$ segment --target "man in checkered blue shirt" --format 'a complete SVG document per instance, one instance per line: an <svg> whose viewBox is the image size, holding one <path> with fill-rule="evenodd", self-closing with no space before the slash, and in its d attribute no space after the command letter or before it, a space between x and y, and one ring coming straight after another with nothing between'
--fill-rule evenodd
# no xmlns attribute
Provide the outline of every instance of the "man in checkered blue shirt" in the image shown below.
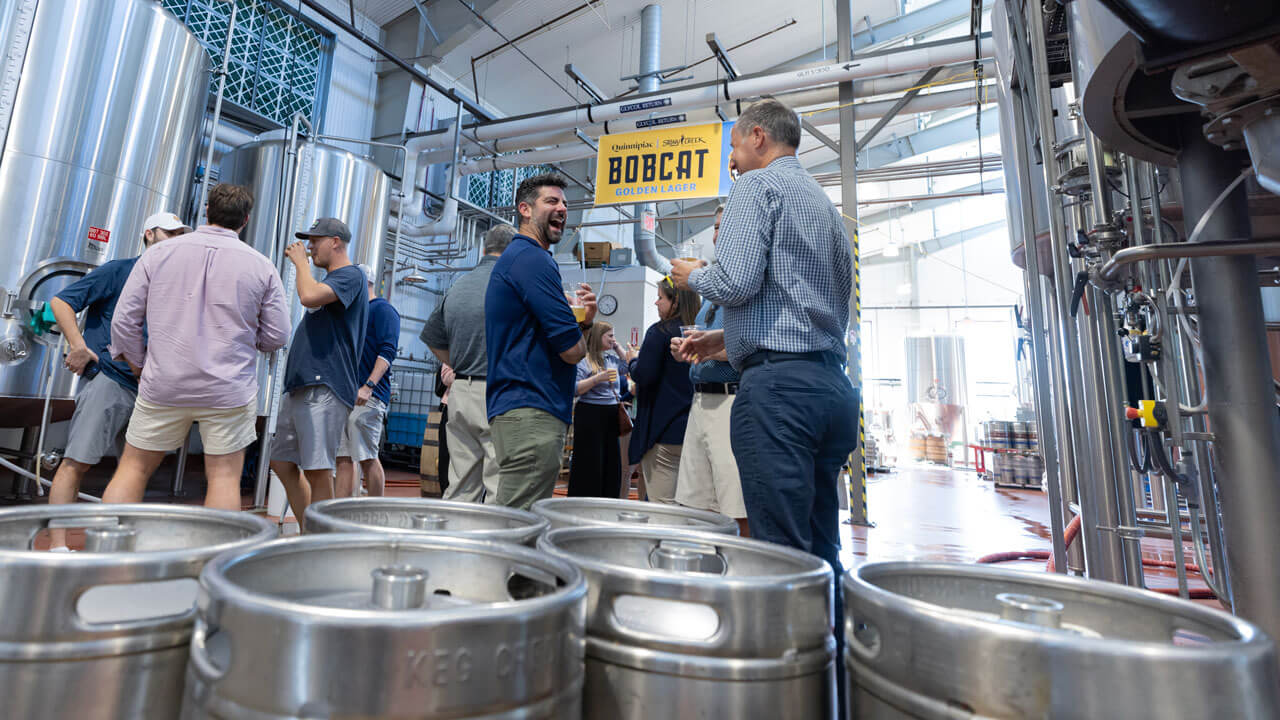
<svg viewBox="0 0 1280 720"><path fill-rule="evenodd" d="M752 536L814 553L829 561L839 579L839 472L857 443L856 393L844 372L852 279L851 253L841 216L823 190L803 169L795 154L801 137L797 114L776 100L763 100L744 111L731 131L732 161L741 173L728 198L716 248L716 261L706 268L690 262L673 261L672 278L724 308L724 332L702 334L684 342L681 353L706 357L724 347L732 366L743 374L731 417L732 445L741 476L743 494Z"/></svg>

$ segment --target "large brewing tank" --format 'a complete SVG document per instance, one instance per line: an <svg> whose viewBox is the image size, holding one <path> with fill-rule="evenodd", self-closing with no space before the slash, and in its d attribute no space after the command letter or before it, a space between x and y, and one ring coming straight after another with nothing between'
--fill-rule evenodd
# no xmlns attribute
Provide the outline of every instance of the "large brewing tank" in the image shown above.
<svg viewBox="0 0 1280 720"><path fill-rule="evenodd" d="M832 631L832 571L825 561L815 556L770 543L716 533L639 526L554 529L539 540L539 548L581 567L588 583L586 674L583 705L584 719L645 720L660 718L777 718L783 720L835 720L836 647Z"/></svg>
<svg viewBox="0 0 1280 720"><path fill-rule="evenodd" d="M306 511L305 519L308 533L346 532L379 532L402 536L435 535L470 537L532 546L550 524L546 519L531 512L513 508L475 503L421 498L362 497L329 499L310 505Z"/></svg>
<svg viewBox="0 0 1280 720"><path fill-rule="evenodd" d="M640 525L710 531L734 535L738 534L738 525L733 519L719 513L672 505L611 498L562 498L539 499L531 508L533 512L548 519L552 530L569 527L605 527L636 524Z"/></svg>
<svg viewBox="0 0 1280 720"><path fill-rule="evenodd" d="M1094 718L1157 719L1241 718L1272 719L1280 716L1279 671L1274 643L1253 625L1218 610L1113 583L979 565L889 562L862 565L843 578L849 719L887 720L960 718L1085 720Z"/></svg>
<svg viewBox="0 0 1280 720"><path fill-rule="evenodd" d="M192 185L201 123L208 96L209 65L201 45L183 24L154 0L9 0L0 4L0 139L0 217L4 224L0 247L0 383L0 426L39 425L44 387L41 380L58 334L36 338L22 328L30 316L30 301L46 301L72 281L103 262L136 256L142 251L141 224L148 215L160 211L182 212ZM69 417L75 392L75 376L54 362L54 419Z"/></svg>
<svg viewBox="0 0 1280 720"><path fill-rule="evenodd" d="M578 568L537 551L509 543L443 536L393 536L385 534L319 534L285 539L219 557L200 575L200 611L194 634L182 717L186 720L260 718L264 719L338 718L574 720L581 718L586 584Z"/></svg>
<svg viewBox="0 0 1280 720"><path fill-rule="evenodd" d="M75 718L79 720L121 720L125 718L174 718L178 714L195 613L197 578L206 562L222 552L239 550L275 537L276 525L250 514L184 506L79 504L29 506L0 510L0 689L5 718ZM33 550L45 546L49 529L61 529L75 545L80 532L84 535L84 549L71 554Z"/></svg>
<svg viewBox="0 0 1280 720"><path fill-rule="evenodd" d="M966 362L963 337L948 335L909 336L905 340L907 368L907 397L915 412L929 423L928 431L942 433L952 440L965 439L964 409L967 403L967 383Z"/></svg>
<svg viewBox="0 0 1280 720"><path fill-rule="evenodd" d="M248 223L241 233L242 239L274 262L281 269L290 306L293 326L297 326L305 312L294 291L292 264L283 259L284 243L294 242L294 232L305 231L318 217L335 217L346 223L352 235L348 252L353 263L366 263L373 269L375 278L381 277L383 244L389 215L390 180L372 160L340 148L321 143L303 141L298 143L295 158L291 158L289 141L281 138L266 138L239 146L222 158L219 173L220 182L247 186L255 201ZM258 365L259 395L259 414L267 414L268 362L261 358ZM324 271L313 268L315 278L323 278ZM291 206L289 185L294 185Z"/></svg>

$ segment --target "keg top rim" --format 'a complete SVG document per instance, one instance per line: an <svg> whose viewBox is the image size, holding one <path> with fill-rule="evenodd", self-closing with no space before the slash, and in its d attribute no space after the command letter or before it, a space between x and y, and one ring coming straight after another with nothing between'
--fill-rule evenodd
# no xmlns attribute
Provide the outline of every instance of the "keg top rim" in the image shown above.
<svg viewBox="0 0 1280 720"><path fill-rule="evenodd" d="M720 587L757 587L761 582L801 585L814 582L824 582L830 587L834 573L825 560L800 550L758 540L702 530L658 526L621 525L606 527L602 526L570 527L551 530L539 539L537 548L592 572L686 585L693 584ZM740 575L718 575L674 572L657 568L645 568L611 563L604 559L567 550L560 543L577 540L602 540L626 538L681 541L734 548L768 555L795 562L800 566L792 572L772 574Z"/></svg>
<svg viewBox="0 0 1280 720"><path fill-rule="evenodd" d="M1053 632L1054 644L1077 647L1081 651L1113 652L1120 646L1127 653L1140 654L1153 649L1202 657L1218 656L1228 660L1251 648L1268 652L1273 646L1269 637L1253 624L1217 609L1127 586L1052 573L1039 574L987 565L936 562L884 561L863 564L846 572L841 580L846 604L853 595L870 598L872 603L898 614L910 610L928 617L941 618L939 611L947 611L951 606L891 591L876 583L881 579L926 575L962 579L1008 580L1007 592L1035 593L1036 586L1046 591L1069 592L1114 604L1123 604L1190 620L1232 636L1192 645L1178 645L1171 639L1162 642L1105 635L1096 637L1070 632ZM957 613L945 615L946 622L961 625L980 625L986 632L1040 638L1048 631L1044 628L1007 622L970 613ZM1063 601L1069 612L1072 603Z"/></svg>
<svg viewBox="0 0 1280 720"><path fill-rule="evenodd" d="M307 510L308 525L316 518L322 518L328 532L376 532L411 535L431 535L467 537L501 533L515 535L529 534L531 539L541 534L550 524L548 519L529 511L501 506L430 498L403 498L366 496L358 498L332 498L312 504ZM468 529L421 530L413 528L389 527L347 518L332 513L353 510L404 512L418 511L440 513L449 516L502 519L523 524L518 526Z"/></svg>
<svg viewBox="0 0 1280 720"><path fill-rule="evenodd" d="M0 510L0 528L9 523L34 523L61 518L79 519L101 517L125 520L136 518L204 521L246 531L250 535L213 544L159 549L139 549L121 553L98 553L92 552L54 553L26 548L0 546L0 561L20 559L24 562L36 561L62 565L95 564L110 556L113 563L152 563L189 557L193 551L212 556L233 548L251 546L274 539L278 533L278 527L264 517L249 512L213 509L197 506L141 503L125 504L78 504L22 506Z"/></svg>
<svg viewBox="0 0 1280 720"><path fill-rule="evenodd" d="M421 625L461 620L472 620L487 615L504 616L512 610L536 612L575 602L586 596L587 586L583 573L571 563L518 544L478 538L422 534L410 536L369 533L328 533L281 538L233 552L224 553L206 565L200 576L201 592L217 599L217 603L264 609L292 617L306 617L309 622L337 621L345 624L356 623L385 624L389 616L387 611L372 608L343 608L310 603L305 600L286 599L237 584L227 577L227 571L238 564L267 558L361 547L422 549L495 555L500 554L517 562L553 574L562 582L552 592L532 598L494 601L452 608L423 608L392 611L395 617ZM371 565L370 572L378 568Z"/></svg>
<svg viewBox="0 0 1280 720"><path fill-rule="evenodd" d="M536 501L531 508L533 512L553 520L558 519L597 522L610 526L618 524L611 521L599 521L579 515L574 511L585 509L608 511L633 511L656 517L667 516L699 521L710 527L730 529L737 535L737 524L733 519L723 514L699 509L634 500L611 498L553 497ZM697 525L681 526L668 526L654 522L653 526L696 529L702 527Z"/></svg>

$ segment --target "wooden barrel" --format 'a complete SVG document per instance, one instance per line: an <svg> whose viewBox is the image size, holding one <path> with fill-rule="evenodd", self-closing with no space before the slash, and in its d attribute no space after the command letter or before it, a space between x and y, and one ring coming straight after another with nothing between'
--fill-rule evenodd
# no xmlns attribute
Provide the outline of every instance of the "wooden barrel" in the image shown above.
<svg viewBox="0 0 1280 720"><path fill-rule="evenodd" d="M442 497L443 487L438 471L440 453L439 434L441 415L439 411L428 412L428 420L424 431L420 461L420 493L422 497L438 498Z"/></svg>
<svg viewBox="0 0 1280 720"><path fill-rule="evenodd" d="M910 456L916 460L924 460L926 456L926 436L919 434L912 434L909 441Z"/></svg>
<svg viewBox="0 0 1280 720"><path fill-rule="evenodd" d="M942 464L945 464L947 460L947 452L946 437L939 435L930 435L926 437L925 446L925 459L930 462Z"/></svg>

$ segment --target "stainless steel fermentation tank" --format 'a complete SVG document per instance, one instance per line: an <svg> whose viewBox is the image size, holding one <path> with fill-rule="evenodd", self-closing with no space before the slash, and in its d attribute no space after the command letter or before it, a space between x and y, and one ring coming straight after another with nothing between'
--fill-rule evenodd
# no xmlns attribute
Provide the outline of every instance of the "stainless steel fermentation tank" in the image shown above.
<svg viewBox="0 0 1280 720"><path fill-rule="evenodd" d="M24 329L32 305L51 298L60 289L103 262L137 255L141 250L141 222L154 211L181 211L191 188L201 123L208 93L209 65L199 41L172 15L150 0L7 0L0 4L0 216L2 223L0 281L0 426L39 425L44 387L42 376L59 335L37 338ZM54 420L70 417L76 377L54 362Z"/></svg>
<svg viewBox="0 0 1280 720"><path fill-rule="evenodd" d="M353 262L369 264L376 278L381 276L382 252L389 213L391 181L372 160L331 145L311 142L298 142L293 156L287 139L274 138L259 140L240 146L222 158L219 175L220 182L247 186L255 198L248 224L241 233L242 238L273 261L281 270L290 302L293 325L298 325L304 311L293 290L292 268L283 263L283 249L297 231L306 230L317 217L335 217L344 221L353 235L349 252ZM259 414L267 414L267 363L265 359L259 362ZM323 271L313 269L317 278L323 277Z"/></svg>
<svg viewBox="0 0 1280 720"><path fill-rule="evenodd" d="M967 403L967 378L963 338L949 335L909 336L905 341L908 401L911 405L912 421L923 419L928 432L940 433L951 439L967 440L965 421L965 407Z"/></svg>

